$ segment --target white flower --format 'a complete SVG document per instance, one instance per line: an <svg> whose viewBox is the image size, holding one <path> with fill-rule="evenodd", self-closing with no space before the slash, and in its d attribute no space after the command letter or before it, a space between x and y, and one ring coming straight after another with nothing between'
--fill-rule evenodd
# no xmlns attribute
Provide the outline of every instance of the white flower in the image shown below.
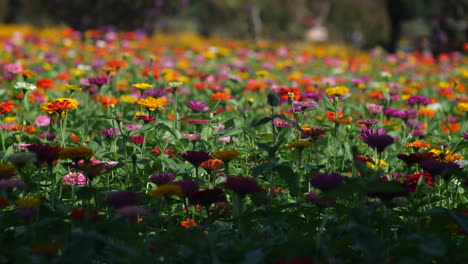
<svg viewBox="0 0 468 264"><path fill-rule="evenodd" d="M33 91L37 89L36 85L30 83L24 82L17 82L14 84L14 88L17 89L25 90L29 91Z"/></svg>
<svg viewBox="0 0 468 264"><path fill-rule="evenodd" d="M468 160L460 159L459 160L455 160L454 163L455 163L459 166L464 169L467 168L468 168Z"/></svg>

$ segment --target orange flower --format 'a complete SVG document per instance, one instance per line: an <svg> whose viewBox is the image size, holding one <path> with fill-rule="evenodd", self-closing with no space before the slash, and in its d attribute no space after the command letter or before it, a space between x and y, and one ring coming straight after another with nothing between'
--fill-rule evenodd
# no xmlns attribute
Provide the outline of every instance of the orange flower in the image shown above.
<svg viewBox="0 0 468 264"><path fill-rule="evenodd" d="M412 143L403 143L407 146L415 149L419 148L420 149L424 149L430 145L430 143L426 142L422 142L422 140L417 140L419 141L416 141Z"/></svg>
<svg viewBox="0 0 468 264"><path fill-rule="evenodd" d="M212 94L212 95L210 99L211 101L215 101L220 100L226 101L232 98L231 97L229 94L228 94L224 92L219 92Z"/></svg>
<svg viewBox="0 0 468 264"><path fill-rule="evenodd" d="M112 105L116 105L118 104L118 100L115 97L111 96L109 100L107 96L108 95L104 95L101 99L101 104L105 107L107 108L111 106Z"/></svg>
<svg viewBox="0 0 468 264"><path fill-rule="evenodd" d="M14 106L13 102L11 101L3 101L0 105L0 114L2 114L6 112L11 112L13 110Z"/></svg>
<svg viewBox="0 0 468 264"><path fill-rule="evenodd" d="M70 75L66 73L60 73L62 74L57 74L56 77L56 79L64 81L69 81L70 79Z"/></svg>
<svg viewBox="0 0 468 264"><path fill-rule="evenodd" d="M64 116L66 110L73 109L73 108L77 109L78 103L75 99L69 98L57 98L52 102L48 103L44 103L41 107L41 110L49 114L57 114L60 116Z"/></svg>
<svg viewBox="0 0 468 264"><path fill-rule="evenodd" d="M126 67L127 65L127 63L125 61L121 60L114 60L112 61L108 61L106 65L107 66L110 68L113 68L117 70L122 67Z"/></svg>
<svg viewBox="0 0 468 264"><path fill-rule="evenodd" d="M36 86L39 88L44 88L44 89L48 88L52 88L53 86L53 81L50 79L46 78L42 78L37 81Z"/></svg>
<svg viewBox="0 0 468 264"><path fill-rule="evenodd" d="M197 225L194 219L186 218L187 219L181 222L181 226L187 229L191 228L192 227Z"/></svg>
<svg viewBox="0 0 468 264"><path fill-rule="evenodd" d="M458 132L460 131L460 123L450 123L448 129L446 125L447 124L442 123L441 125L441 129L443 133Z"/></svg>
<svg viewBox="0 0 468 264"><path fill-rule="evenodd" d="M224 163L222 160L214 158L213 158L201 163L201 165L200 166L209 172L218 168L225 164Z"/></svg>
<svg viewBox="0 0 468 264"><path fill-rule="evenodd" d="M280 98L288 100L289 96L289 93L293 93L294 95L294 100L296 100L296 101L300 99L300 92L299 88L291 87L287 88L281 88L279 94Z"/></svg>
<svg viewBox="0 0 468 264"><path fill-rule="evenodd" d="M326 111L326 116L327 120L334 122L343 123L351 123L351 118L350 116L343 118L344 115L343 114L341 111L337 112L337 115L335 115L335 112L331 111Z"/></svg>
<svg viewBox="0 0 468 264"><path fill-rule="evenodd" d="M70 136L70 137L73 141L77 143L81 141L79 137L74 133L73 132Z"/></svg>
<svg viewBox="0 0 468 264"><path fill-rule="evenodd" d="M11 131L22 131L26 133L31 134L35 132L36 132L36 128L35 128L32 126L14 125L11 129Z"/></svg>

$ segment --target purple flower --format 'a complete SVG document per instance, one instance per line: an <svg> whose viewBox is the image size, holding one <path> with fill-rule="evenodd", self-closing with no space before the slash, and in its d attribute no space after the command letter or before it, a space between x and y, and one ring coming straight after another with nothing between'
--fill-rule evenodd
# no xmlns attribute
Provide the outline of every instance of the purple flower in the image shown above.
<svg viewBox="0 0 468 264"><path fill-rule="evenodd" d="M329 190L337 187L344 184L344 178L340 173L336 172L328 172L324 173L320 173L314 176L310 181L311 186L312 186L323 191L327 191Z"/></svg>
<svg viewBox="0 0 468 264"><path fill-rule="evenodd" d="M429 98L425 97L426 96L415 95L411 95L407 101L406 102L410 105L420 105L418 104L428 105L430 102Z"/></svg>
<svg viewBox="0 0 468 264"><path fill-rule="evenodd" d="M187 102L186 106L195 112L205 112L209 110L208 105L205 103L204 102L191 100L192 101Z"/></svg>
<svg viewBox="0 0 468 264"><path fill-rule="evenodd" d="M373 128L367 128L366 126L362 126L360 127L361 135L358 137L364 140L367 139L368 136L373 135L385 135L386 131L387 133L386 129L382 128L377 128L379 129Z"/></svg>
<svg viewBox="0 0 468 264"><path fill-rule="evenodd" d="M48 165L52 165L59 157L59 153L61 149L61 147L60 146L56 146L45 144L32 144L26 147L29 151L35 153L37 158L37 165L42 165L45 161Z"/></svg>
<svg viewBox="0 0 468 264"><path fill-rule="evenodd" d="M137 218L137 217L148 214L150 212L149 211L136 205L127 205L129 206L124 206L117 209L117 213L122 216L127 218L129 221L138 219Z"/></svg>
<svg viewBox="0 0 468 264"><path fill-rule="evenodd" d="M175 177L173 173L156 173L149 177L149 180L154 183L160 185L167 184L171 182L175 179Z"/></svg>
<svg viewBox="0 0 468 264"><path fill-rule="evenodd" d="M50 141L55 141L56 137L56 135L54 133L45 131L42 131L38 133L38 136L41 138L46 139Z"/></svg>
<svg viewBox="0 0 468 264"><path fill-rule="evenodd" d="M109 205L116 209L118 209L127 206L134 206L138 205L139 201L139 199L136 193L132 191L119 191L108 194L106 199L105 202Z"/></svg>
<svg viewBox="0 0 468 264"><path fill-rule="evenodd" d="M156 98L164 96L167 92L163 89L147 89L149 90L145 90L143 94L145 96L150 96Z"/></svg>
<svg viewBox="0 0 468 264"><path fill-rule="evenodd" d="M403 118L405 114L404 113L403 111L397 109L391 108L387 107L389 108L386 108L384 113L387 117L402 118Z"/></svg>
<svg viewBox="0 0 468 264"><path fill-rule="evenodd" d="M257 181L255 178L248 178L241 176L233 177L235 176L227 176L227 179L224 185L225 188L230 189L237 193L241 195L245 195L250 193L259 192L262 190Z"/></svg>
<svg viewBox="0 0 468 264"><path fill-rule="evenodd" d="M308 108L312 108L317 106L317 102L314 101L306 102L293 101L292 106L293 110L296 112L302 112L308 109Z"/></svg>
<svg viewBox="0 0 468 264"><path fill-rule="evenodd" d="M12 177L12 178L5 179L1 179L0 182L0 190L8 191L9 190L13 188L17 188L22 187L24 186L24 182L20 179Z"/></svg>
<svg viewBox="0 0 468 264"><path fill-rule="evenodd" d="M418 116L418 112L417 111L413 109L411 109L401 112L403 113L401 118L405 120L412 119L416 118Z"/></svg>
<svg viewBox="0 0 468 264"><path fill-rule="evenodd" d="M396 180L400 178L406 177L407 176L403 173L399 173L393 172L389 175L383 174L379 177L383 180L386 181L391 181Z"/></svg>
<svg viewBox="0 0 468 264"><path fill-rule="evenodd" d="M207 160L211 159L211 157L208 152L202 151L188 151L185 153L181 154L181 155L186 161L190 162L193 166L197 167L202 163Z"/></svg>
<svg viewBox="0 0 468 264"><path fill-rule="evenodd" d="M370 127L375 124L379 123L379 121L375 120L359 120L358 122L359 124L363 124L367 126L365 127Z"/></svg>
<svg viewBox="0 0 468 264"><path fill-rule="evenodd" d="M173 183L181 186L185 196L188 196L193 193L198 191L199 190L199 186L198 185L195 181L191 180L182 180L174 182Z"/></svg>
<svg viewBox="0 0 468 264"><path fill-rule="evenodd" d="M317 93L305 92L303 93L301 93L301 99L306 100L313 100L317 102L320 102L323 98L322 94L321 93Z"/></svg>
<svg viewBox="0 0 468 264"><path fill-rule="evenodd" d="M118 129L110 128L104 128L101 133L100 135L104 137L108 138L108 139L120 134L120 131Z"/></svg>
<svg viewBox="0 0 468 264"><path fill-rule="evenodd" d="M318 195L312 192L305 196L306 200L318 206L323 208L333 206L335 203L336 205L336 200L326 200L322 198Z"/></svg>
<svg viewBox="0 0 468 264"><path fill-rule="evenodd" d="M91 84L98 85L96 86L100 87L108 82L108 79L104 77L90 77L92 78L88 78L89 83Z"/></svg>
<svg viewBox="0 0 468 264"><path fill-rule="evenodd" d="M466 140L468 140L468 131L467 131L463 133L463 138Z"/></svg>
<svg viewBox="0 0 468 264"><path fill-rule="evenodd" d="M291 127L293 126L289 123L288 122L277 119L278 120L273 120L272 123L275 127L283 128L287 127Z"/></svg>
<svg viewBox="0 0 468 264"><path fill-rule="evenodd" d="M422 128L422 123L416 120L408 120L406 123L409 128L412 129L418 129Z"/></svg>
<svg viewBox="0 0 468 264"><path fill-rule="evenodd" d="M429 172L432 175L436 175L440 174L446 170L446 165L442 162L432 159L421 162L420 164L419 164L422 170Z"/></svg>
<svg viewBox="0 0 468 264"><path fill-rule="evenodd" d="M364 142L372 148L377 150L379 153L382 152L395 142L394 138L388 135L372 134L373 135L369 135L364 139Z"/></svg>
<svg viewBox="0 0 468 264"><path fill-rule="evenodd" d="M200 191L194 192L188 197L191 204L196 204L204 206L209 206L213 203L222 202L226 200L226 198L225 194L222 189L216 188L212 189L207 189Z"/></svg>

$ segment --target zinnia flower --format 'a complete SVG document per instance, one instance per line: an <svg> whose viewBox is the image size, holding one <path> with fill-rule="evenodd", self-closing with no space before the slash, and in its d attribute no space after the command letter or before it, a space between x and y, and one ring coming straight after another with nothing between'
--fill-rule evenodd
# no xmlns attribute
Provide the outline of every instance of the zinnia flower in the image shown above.
<svg viewBox="0 0 468 264"><path fill-rule="evenodd" d="M72 171L68 173L63 177L62 176L62 180L65 184L72 185L88 185L89 183L89 182L86 177L82 172L78 172Z"/></svg>
<svg viewBox="0 0 468 264"><path fill-rule="evenodd" d="M66 111L66 110L73 109L77 109L78 105L78 103L75 99L69 98L58 98L53 101L48 103L45 103L41 105L41 110L46 113L51 114L56 114L59 116L64 116Z"/></svg>
<svg viewBox="0 0 468 264"><path fill-rule="evenodd" d="M324 208L332 206L336 204L336 201L334 200L328 200L324 199L318 195L312 192L311 192L305 196L306 200L322 208Z"/></svg>
<svg viewBox="0 0 468 264"><path fill-rule="evenodd" d="M7 164L0 164L0 178L10 178L16 175L16 168L14 166Z"/></svg>
<svg viewBox="0 0 468 264"><path fill-rule="evenodd" d="M216 188L213 189L207 189L190 194L189 198L189 202L192 204L198 204L207 207L214 203L226 201L226 197L225 194L222 189Z"/></svg>
<svg viewBox="0 0 468 264"><path fill-rule="evenodd" d="M312 146L312 143L309 141L300 140L298 141L294 141L290 142L287 146L287 148L292 148L301 151L305 148Z"/></svg>
<svg viewBox="0 0 468 264"><path fill-rule="evenodd" d="M14 85L14 89L24 90L29 91L33 91L37 89L36 85L30 83L24 82L16 82Z"/></svg>
<svg viewBox="0 0 468 264"><path fill-rule="evenodd" d="M340 174L337 172L327 172L323 173L320 173L316 175L312 178L310 182L311 186L312 186L323 191L327 191L337 187L344 184L344 177Z"/></svg>
<svg viewBox="0 0 468 264"><path fill-rule="evenodd" d="M136 88L141 90L145 90L152 87L152 85L147 83L139 83L131 85Z"/></svg>
<svg viewBox="0 0 468 264"><path fill-rule="evenodd" d="M54 146L46 144L32 144L26 147L30 152L36 153L37 160L39 164L39 165L45 162L48 164L46 165L52 165L55 161L59 159L59 152L61 151L61 147L59 146Z"/></svg>
<svg viewBox="0 0 468 264"><path fill-rule="evenodd" d="M125 217L130 221L138 219L139 216L147 215L149 212L148 210L136 205L128 205L130 206L125 206L121 207L116 210L119 215L123 217Z"/></svg>
<svg viewBox="0 0 468 264"><path fill-rule="evenodd" d="M216 158L221 160L225 163L229 162L234 159L238 157L240 154L238 151L234 150L219 150L221 151L217 151L212 155Z"/></svg>
<svg viewBox="0 0 468 264"><path fill-rule="evenodd" d="M155 197L159 198L176 196L183 197L184 195L183 189L181 185L175 184L164 184L162 185L161 185L156 189L151 192L152 196Z"/></svg>
<svg viewBox="0 0 468 264"><path fill-rule="evenodd" d="M194 111L195 112L205 112L209 110L208 105L203 102L199 101L195 101L191 100L192 101L187 102L187 107Z"/></svg>
<svg viewBox="0 0 468 264"><path fill-rule="evenodd" d="M13 110L14 106L13 102L11 101L3 101L0 105L0 114L2 114L6 112L11 112Z"/></svg>
<svg viewBox="0 0 468 264"><path fill-rule="evenodd" d="M63 148L59 153L59 158L62 159L71 159L75 161L77 161L81 159L88 159L94 156L94 153L92 149L85 147L66 147L68 148Z"/></svg>
<svg viewBox="0 0 468 264"><path fill-rule="evenodd" d="M139 199L137 193L136 193L132 191L116 191L118 192L113 192L107 195L107 197L105 201L108 205L112 206L114 209L118 209L127 206L134 206L139 204Z"/></svg>
<svg viewBox="0 0 468 264"><path fill-rule="evenodd" d="M227 176L227 179L224 185L225 188L230 189L237 193L241 195L244 195L256 192L258 192L262 191L262 189L258 184L257 180L254 178L248 178L241 176Z"/></svg>
<svg viewBox="0 0 468 264"><path fill-rule="evenodd" d="M167 99L163 97L156 98L149 96L151 97L149 97L145 99L139 99L137 103L141 106L147 108L151 111L155 111L158 109L164 109L165 106L167 102Z"/></svg>
<svg viewBox="0 0 468 264"><path fill-rule="evenodd" d="M185 153L181 154L181 155L186 161L190 162L193 166L197 167L200 166L201 163L208 160L212 158L209 154L208 152L202 151L188 151Z"/></svg>
<svg viewBox="0 0 468 264"><path fill-rule="evenodd" d="M347 87L343 86L338 86L336 87L328 88L325 92L328 97L332 97L332 96L336 97L347 94L349 93L349 89Z"/></svg>
<svg viewBox="0 0 468 264"><path fill-rule="evenodd" d="M185 196L189 196L190 194L199 190L199 186L198 185L195 181L191 180L180 180L172 183L182 187L182 190Z"/></svg>
<svg viewBox="0 0 468 264"><path fill-rule="evenodd" d="M172 173L158 173L151 175L149 178L150 181L158 185L168 184L168 183L172 182L175 178L174 174Z"/></svg>

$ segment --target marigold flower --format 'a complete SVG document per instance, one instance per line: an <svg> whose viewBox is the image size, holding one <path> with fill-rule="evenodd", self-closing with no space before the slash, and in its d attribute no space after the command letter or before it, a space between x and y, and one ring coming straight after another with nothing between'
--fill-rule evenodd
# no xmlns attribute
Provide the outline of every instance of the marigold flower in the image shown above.
<svg viewBox="0 0 468 264"><path fill-rule="evenodd" d="M158 109L164 109L165 106L167 102L167 99L163 97L156 98L149 96L151 97L149 97L145 99L139 99L137 103L141 106L147 108L151 111L155 111Z"/></svg>
<svg viewBox="0 0 468 264"><path fill-rule="evenodd" d="M156 189L152 191L151 196L159 198L176 196L182 197L184 196L183 187L177 184L164 184L162 185L161 185Z"/></svg>
<svg viewBox="0 0 468 264"><path fill-rule="evenodd" d="M85 147L79 146L81 147L67 147L60 150L59 154L59 158L62 159L70 159L75 160L86 159L90 158L94 156L94 153L92 149Z"/></svg>
<svg viewBox="0 0 468 264"><path fill-rule="evenodd" d="M234 150L219 150L221 151L217 151L212 155L216 158L226 163L238 157L240 154L238 151Z"/></svg>
<svg viewBox="0 0 468 264"><path fill-rule="evenodd" d="M0 164L0 178L10 178L16 175L16 169L13 165L7 164Z"/></svg>
<svg viewBox="0 0 468 264"><path fill-rule="evenodd" d="M17 199L15 202L19 208L36 208L40 206L41 204L41 200L38 198L19 198L21 199Z"/></svg>

